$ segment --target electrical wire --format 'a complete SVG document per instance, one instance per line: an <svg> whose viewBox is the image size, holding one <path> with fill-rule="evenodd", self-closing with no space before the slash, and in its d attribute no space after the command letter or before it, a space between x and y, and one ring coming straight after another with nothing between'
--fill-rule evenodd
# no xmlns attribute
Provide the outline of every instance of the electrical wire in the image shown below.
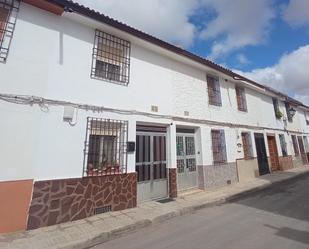
<svg viewBox="0 0 309 249"><path fill-rule="evenodd" d="M171 115L157 114L134 110L129 110L112 108L103 106L99 106L86 104L69 102L70 101L65 101L49 99L31 95L23 95L5 94L1 93L0 96L0 100L11 103L15 104L24 105L30 105L28 106L38 105L41 109L45 110L50 106L70 106L74 108L83 110L87 111L91 111L100 113L107 112L125 115L137 115L144 116L152 118L167 119L175 121L191 123L200 124L204 124L212 126L219 126L233 128L240 128L258 130L268 130L285 132L289 132L299 134L309 134L309 133L305 132L294 131L285 129L274 128L261 126L247 125L236 123L215 121L211 120L190 118L186 117L175 116Z"/></svg>

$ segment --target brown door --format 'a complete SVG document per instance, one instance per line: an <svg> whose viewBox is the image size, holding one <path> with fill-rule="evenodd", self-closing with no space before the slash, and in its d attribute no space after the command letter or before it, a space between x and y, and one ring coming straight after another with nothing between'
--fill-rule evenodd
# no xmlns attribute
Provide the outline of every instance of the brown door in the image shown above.
<svg viewBox="0 0 309 249"><path fill-rule="evenodd" d="M271 166L272 171L275 171L280 170L280 166L279 162L278 153L276 142L275 136L267 136L269 151L270 156Z"/></svg>
<svg viewBox="0 0 309 249"><path fill-rule="evenodd" d="M302 160L302 161L304 165L308 163L307 159L307 155L306 155L303 141L301 136L298 136L298 140L300 151L301 156Z"/></svg>

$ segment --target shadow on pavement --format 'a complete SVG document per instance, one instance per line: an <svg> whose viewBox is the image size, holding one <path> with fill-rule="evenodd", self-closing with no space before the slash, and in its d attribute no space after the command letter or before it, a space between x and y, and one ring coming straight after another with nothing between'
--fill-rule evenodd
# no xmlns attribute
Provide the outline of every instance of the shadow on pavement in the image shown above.
<svg viewBox="0 0 309 249"><path fill-rule="evenodd" d="M244 199L236 201L237 204L265 211L273 214L295 219L302 221L309 222L309 175L307 174L275 185L265 190L256 193ZM270 225L266 225L264 226L277 230L276 235L295 241L297 241L309 245L309 232L286 227L281 228ZM287 172L288 175L293 173ZM266 175L264 179L268 179Z"/></svg>
<svg viewBox="0 0 309 249"><path fill-rule="evenodd" d="M273 213L277 215L280 215L296 219L303 221L309 221L309 180L309 175L302 175L302 176L273 186L267 189L260 192L255 193L244 199L235 202L239 204Z"/></svg>
<svg viewBox="0 0 309 249"><path fill-rule="evenodd" d="M269 225L264 225L267 227L276 230L276 235L284 238L288 238L288 239L303 243L304 244L308 244L309 246L309 232L305 231L297 230L298 229L293 229L286 227L279 228Z"/></svg>

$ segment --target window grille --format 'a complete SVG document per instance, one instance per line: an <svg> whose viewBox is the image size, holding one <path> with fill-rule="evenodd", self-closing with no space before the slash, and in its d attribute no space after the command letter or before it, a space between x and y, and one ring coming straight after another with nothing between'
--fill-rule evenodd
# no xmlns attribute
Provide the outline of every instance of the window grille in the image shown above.
<svg viewBox="0 0 309 249"><path fill-rule="evenodd" d="M292 141L295 154L295 156L298 156L299 154L299 149L297 139L295 135L290 136L292 137Z"/></svg>
<svg viewBox="0 0 309 249"><path fill-rule="evenodd" d="M226 145L225 140L225 135L224 130L212 130L211 132L212 144L213 158L214 165L223 164L227 162Z"/></svg>
<svg viewBox="0 0 309 249"><path fill-rule="evenodd" d="M124 85L128 85L129 81L130 65L130 49L131 47L130 42L98 30L95 30L95 38L93 51L93 55L91 75L92 78L108 80L108 81Z"/></svg>
<svg viewBox="0 0 309 249"><path fill-rule="evenodd" d="M84 176L90 176L105 175L122 173L126 173L127 169L127 151L128 122L124 121L105 119L93 118L87 117L87 127L84 157Z"/></svg>
<svg viewBox="0 0 309 249"><path fill-rule="evenodd" d="M253 153L252 142L250 133L246 132L245 132L241 133L241 134L243 146L244 156L245 159L249 159L253 158Z"/></svg>
<svg viewBox="0 0 309 249"><path fill-rule="evenodd" d="M207 86L208 90L209 104L212 105L218 106L222 106L221 96L220 87L219 78L213 76L207 75Z"/></svg>
<svg viewBox="0 0 309 249"><path fill-rule="evenodd" d="M0 62L6 62L9 51L10 46L14 31L18 12L19 10L20 1L18 0L0 0Z"/></svg>
<svg viewBox="0 0 309 249"><path fill-rule="evenodd" d="M279 134L279 138L281 147L282 153L283 156L287 156L288 155L287 150L287 146L284 135L283 134Z"/></svg>
<svg viewBox="0 0 309 249"><path fill-rule="evenodd" d="M235 88L236 92L236 96L237 102L238 110L246 112L247 110L247 104L246 100L245 89L243 87L237 86Z"/></svg>

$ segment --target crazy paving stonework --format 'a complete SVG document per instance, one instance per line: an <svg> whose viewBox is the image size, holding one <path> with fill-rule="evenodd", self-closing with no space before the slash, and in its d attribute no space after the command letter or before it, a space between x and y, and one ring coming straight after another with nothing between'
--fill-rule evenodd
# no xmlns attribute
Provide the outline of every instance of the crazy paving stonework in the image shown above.
<svg viewBox="0 0 309 249"><path fill-rule="evenodd" d="M291 169L295 166L293 166L293 161L292 156L286 156L284 157L279 157L280 170L284 170L282 171L286 170Z"/></svg>
<svg viewBox="0 0 309 249"><path fill-rule="evenodd" d="M176 198L177 196L177 169L175 168L171 168L167 169L169 170L169 197L172 198Z"/></svg>
<svg viewBox="0 0 309 249"><path fill-rule="evenodd" d="M115 211L136 207L137 181L135 172L128 174L124 174L104 176L99 176L73 179L53 180L35 182L33 190L33 195L30 207L28 220L27 229L33 229L56 224L85 218L94 215L97 208L106 208Z"/></svg>

